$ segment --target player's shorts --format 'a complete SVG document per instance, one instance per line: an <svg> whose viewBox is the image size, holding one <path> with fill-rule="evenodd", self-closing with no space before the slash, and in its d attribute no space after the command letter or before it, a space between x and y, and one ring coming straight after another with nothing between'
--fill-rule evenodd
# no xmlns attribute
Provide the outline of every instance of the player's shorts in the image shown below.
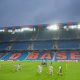
<svg viewBox="0 0 80 80"><path fill-rule="evenodd" d="M52 73L53 73L53 70L50 69L49 72Z"/></svg>

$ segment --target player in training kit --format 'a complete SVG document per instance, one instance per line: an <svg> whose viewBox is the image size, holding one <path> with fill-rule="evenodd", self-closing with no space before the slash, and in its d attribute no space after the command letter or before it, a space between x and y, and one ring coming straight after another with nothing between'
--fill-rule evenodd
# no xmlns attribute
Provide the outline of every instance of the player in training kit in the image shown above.
<svg viewBox="0 0 80 80"><path fill-rule="evenodd" d="M42 60L42 65L48 66L47 65L47 60L45 59Z"/></svg>
<svg viewBox="0 0 80 80"><path fill-rule="evenodd" d="M52 63L49 67L49 74L53 74L53 68Z"/></svg>
<svg viewBox="0 0 80 80"><path fill-rule="evenodd" d="M21 64L17 64L16 66L15 64L16 71L20 71L22 68Z"/></svg>
<svg viewBox="0 0 80 80"><path fill-rule="evenodd" d="M42 72L42 65L38 65L38 70L37 71L40 75Z"/></svg>
<svg viewBox="0 0 80 80"><path fill-rule="evenodd" d="M62 66L59 66L59 69L58 74L61 75L62 75Z"/></svg>

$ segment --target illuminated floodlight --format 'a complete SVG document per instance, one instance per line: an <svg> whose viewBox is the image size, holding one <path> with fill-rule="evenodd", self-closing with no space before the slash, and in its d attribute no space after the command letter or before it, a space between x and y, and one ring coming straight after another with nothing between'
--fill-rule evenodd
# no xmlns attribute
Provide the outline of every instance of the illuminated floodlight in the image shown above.
<svg viewBox="0 0 80 80"><path fill-rule="evenodd" d="M58 30L59 28L59 26L57 25L51 25L46 28L49 30Z"/></svg>
<svg viewBox="0 0 80 80"><path fill-rule="evenodd" d="M8 32L13 32L13 30L8 30Z"/></svg>
<svg viewBox="0 0 80 80"><path fill-rule="evenodd" d="M63 26L63 28L67 31L69 31L69 27L67 26Z"/></svg>
<svg viewBox="0 0 80 80"><path fill-rule="evenodd" d="M14 32L21 32L21 29L15 29Z"/></svg>
<svg viewBox="0 0 80 80"><path fill-rule="evenodd" d="M21 28L21 32L26 31L33 31L33 28Z"/></svg>
<svg viewBox="0 0 80 80"><path fill-rule="evenodd" d="M80 24L79 25L78 23L77 28L80 29Z"/></svg>
<svg viewBox="0 0 80 80"><path fill-rule="evenodd" d="M0 29L0 32L4 32L5 30L4 29Z"/></svg>
<svg viewBox="0 0 80 80"><path fill-rule="evenodd" d="M62 27L65 29L67 29L67 26Z"/></svg>
<svg viewBox="0 0 80 80"><path fill-rule="evenodd" d="M77 25L72 25L68 26L70 29L76 29L77 27Z"/></svg>

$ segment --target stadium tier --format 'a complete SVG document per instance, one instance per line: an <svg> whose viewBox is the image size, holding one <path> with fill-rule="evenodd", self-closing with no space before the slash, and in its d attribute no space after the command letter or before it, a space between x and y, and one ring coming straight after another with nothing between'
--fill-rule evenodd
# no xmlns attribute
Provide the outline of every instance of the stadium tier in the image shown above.
<svg viewBox="0 0 80 80"><path fill-rule="evenodd" d="M10 52L4 53L0 53L0 60L44 60L42 59L55 61L62 60L80 60L80 52L75 51L69 52L48 52L50 51L46 52L40 52L37 51L33 52Z"/></svg>
<svg viewBox="0 0 80 80"><path fill-rule="evenodd" d="M80 40L60 40L54 41L56 40L52 41L54 40L49 40L45 41L19 41L15 42L17 41L11 42L1 42L0 45L0 50L47 50L60 49L66 50L67 49L73 49L71 50L76 49L80 49Z"/></svg>
<svg viewBox="0 0 80 80"><path fill-rule="evenodd" d="M79 51L76 54L76 56L79 55L80 47L80 34L79 36L80 32L79 25L75 24L66 25L68 24L64 25L55 25L51 26L47 25L40 25L24 27L18 26L20 27L15 27L15 29L13 29L14 27L9 28L8 26L6 30L3 28L4 29L0 29L0 52L1 60L27 60L31 58L31 59L42 60L40 59L45 59L45 57L46 55L48 60L52 60L63 59L68 60L73 59L74 56L74 59L78 59L79 58L75 58L74 55L75 51ZM42 52L45 51L52 51L46 54ZM61 52L62 53L56 53L54 52L58 52L60 51L65 51L65 53ZM38 53L30 52L31 51L39 51ZM73 55L72 56L72 51L73 51ZM19 52L22 51L24 52ZM44 56L43 58L41 57ZM71 52L69 52L70 50ZM18 52L20 53L17 53ZM60 57L61 56L63 57Z"/></svg>

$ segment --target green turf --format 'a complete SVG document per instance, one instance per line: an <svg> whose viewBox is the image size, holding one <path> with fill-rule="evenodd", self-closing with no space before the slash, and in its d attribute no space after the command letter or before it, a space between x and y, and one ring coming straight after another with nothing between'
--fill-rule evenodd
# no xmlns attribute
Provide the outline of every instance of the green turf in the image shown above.
<svg viewBox="0 0 80 80"><path fill-rule="evenodd" d="M52 75L51 76L48 72L48 66L47 67L45 66L43 66L43 70L42 74L38 74L37 71L37 65L41 63L42 62L36 61L22 61L12 62L2 61L4 62L0 62L1 67L0 68L0 80L80 80L80 62L54 62L52 63L54 70L54 74ZM18 63L22 64L22 71L16 72L15 73L14 66L15 64L19 64ZM57 74L59 65L62 65L63 71L63 75L62 76ZM50 62L48 62L48 64L49 66Z"/></svg>

